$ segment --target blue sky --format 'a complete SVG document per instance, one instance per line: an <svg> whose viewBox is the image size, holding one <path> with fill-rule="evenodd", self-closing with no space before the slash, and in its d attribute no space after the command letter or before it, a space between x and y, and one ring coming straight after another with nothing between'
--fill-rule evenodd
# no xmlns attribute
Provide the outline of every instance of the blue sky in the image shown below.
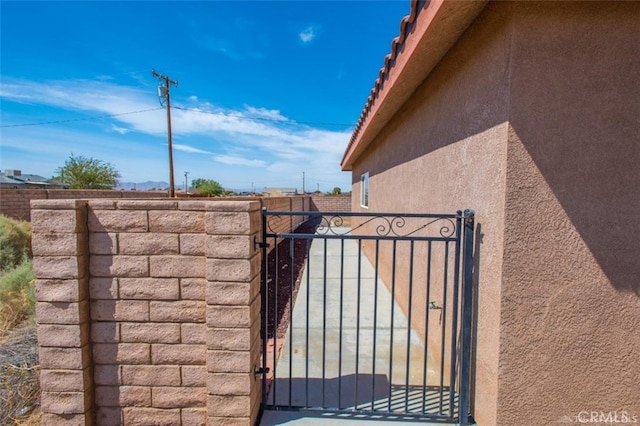
<svg viewBox="0 0 640 426"><path fill-rule="evenodd" d="M93 157L113 164L121 172L121 182L169 181L166 112L160 106L157 94L158 81L150 75L153 68L179 82L179 86L171 88L174 164L176 186L184 185L184 172L189 172L189 181L194 178L216 179L226 188L241 190L271 186L302 188L302 175L305 171L306 189L328 191L336 186L350 190L351 174L340 171L340 159L394 37L398 36L400 20L410 12L410 0L383 1L217 1L177 2L143 1L115 2L0 1L0 108L0 167L51 177L70 155Z"/></svg>

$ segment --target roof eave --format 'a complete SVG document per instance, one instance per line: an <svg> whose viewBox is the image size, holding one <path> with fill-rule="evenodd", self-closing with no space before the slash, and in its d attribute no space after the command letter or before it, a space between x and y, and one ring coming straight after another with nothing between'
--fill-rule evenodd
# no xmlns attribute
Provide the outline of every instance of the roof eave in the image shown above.
<svg viewBox="0 0 640 426"><path fill-rule="evenodd" d="M412 13L403 19L400 28L402 34L392 42L392 51L385 59L384 66L381 70L363 110L343 156L341 167L343 171L351 171L354 163L361 154L373 141L378 134L424 80L469 25L477 16L486 4L488 0L431 0L425 4L412 0Z"/></svg>

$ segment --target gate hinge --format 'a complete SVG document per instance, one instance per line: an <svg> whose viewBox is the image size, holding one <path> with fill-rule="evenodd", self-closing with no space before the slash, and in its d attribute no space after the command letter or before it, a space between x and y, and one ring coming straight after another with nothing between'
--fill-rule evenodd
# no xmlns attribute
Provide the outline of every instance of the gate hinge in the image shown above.
<svg viewBox="0 0 640 426"><path fill-rule="evenodd" d="M254 237L254 247L255 249L260 248L260 249L269 248L269 244L268 243L259 241L257 237Z"/></svg>
<svg viewBox="0 0 640 426"><path fill-rule="evenodd" d="M254 374L257 378L258 375L265 375L269 373L270 369L267 367L260 367L256 366L254 369Z"/></svg>

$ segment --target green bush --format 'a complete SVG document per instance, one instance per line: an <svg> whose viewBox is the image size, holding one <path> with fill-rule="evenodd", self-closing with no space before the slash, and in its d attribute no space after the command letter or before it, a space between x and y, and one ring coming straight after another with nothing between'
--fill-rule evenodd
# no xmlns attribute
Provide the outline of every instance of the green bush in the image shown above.
<svg viewBox="0 0 640 426"><path fill-rule="evenodd" d="M6 272L0 274L0 336L13 327L28 318L33 317L35 310L35 279L31 260L26 258L18 267Z"/></svg>
<svg viewBox="0 0 640 426"><path fill-rule="evenodd" d="M16 220L0 215L0 272L8 271L18 266L26 259L31 258L31 227L30 223Z"/></svg>

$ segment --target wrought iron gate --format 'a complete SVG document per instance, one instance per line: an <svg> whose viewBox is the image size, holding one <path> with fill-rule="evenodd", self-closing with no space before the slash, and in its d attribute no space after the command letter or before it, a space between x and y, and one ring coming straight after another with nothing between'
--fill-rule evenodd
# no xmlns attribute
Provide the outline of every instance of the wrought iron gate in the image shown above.
<svg viewBox="0 0 640 426"><path fill-rule="evenodd" d="M263 252L262 288L262 410L320 410L334 414L435 420L466 425L469 421L471 332L472 325L474 212L469 210L452 214L394 214L267 211L263 208L261 245Z"/></svg>

